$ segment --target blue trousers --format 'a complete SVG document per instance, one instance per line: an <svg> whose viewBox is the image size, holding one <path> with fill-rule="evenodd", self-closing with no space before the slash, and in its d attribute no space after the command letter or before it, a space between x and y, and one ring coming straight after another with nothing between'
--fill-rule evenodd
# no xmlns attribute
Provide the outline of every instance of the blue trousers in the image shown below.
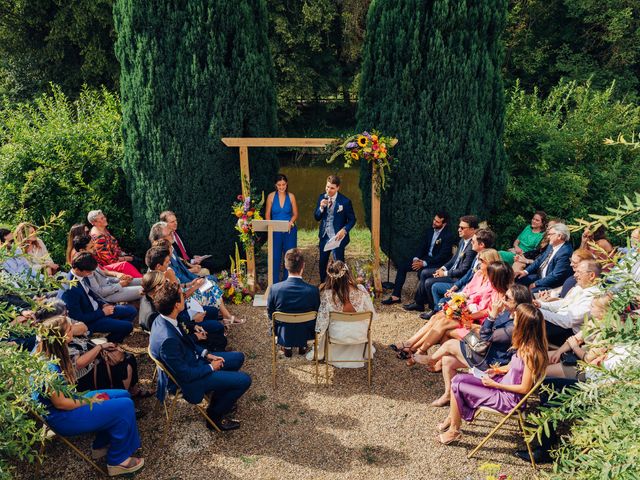
<svg viewBox="0 0 640 480"><path fill-rule="evenodd" d="M224 415L230 411L237 400L247 391L251 384L251 378L247 373L238 371L242 366L244 362L244 354L240 352L215 352L214 355L224 358L224 367L199 381L205 382L202 386L205 392L213 392L212 401L207 410L208 415L214 420L219 420Z"/></svg>
<svg viewBox="0 0 640 480"><path fill-rule="evenodd" d="M273 241L272 245L273 253L272 278L272 283L277 283L282 280L286 280L288 277L288 271L284 267L282 279L280 279L280 265L287 251L297 246L297 227L294 226L289 232L273 232Z"/></svg>
<svg viewBox="0 0 640 480"><path fill-rule="evenodd" d="M434 311L440 311L444 303L444 294L452 287L453 283L445 282L437 282L431 285L431 291L434 303Z"/></svg>
<svg viewBox="0 0 640 480"><path fill-rule="evenodd" d="M108 334L107 338L109 342L120 343L133 331L133 322L137 314L136 308L130 305L116 305L113 314L86 324L90 331L95 332L104 332Z"/></svg>
<svg viewBox="0 0 640 480"><path fill-rule="evenodd" d="M339 260L344 262L345 258L345 249L347 245L344 239L341 243L336 249L329 251L324 252L324 247L329 238L325 236L320 239L319 250L319 268L320 282L324 284L326 277L329 260L332 253L334 260Z"/></svg>
<svg viewBox="0 0 640 480"><path fill-rule="evenodd" d="M107 464L115 466L123 462L140 448L141 444L136 422L134 403L126 390L105 390L87 392L84 397L91 397L98 393L103 392L108 394L110 399L91 405L87 405L71 410L60 410L50 407L50 412L46 417L47 422L58 434L66 437L96 432L96 436L93 445L94 449L104 448L109 445L107 456Z"/></svg>

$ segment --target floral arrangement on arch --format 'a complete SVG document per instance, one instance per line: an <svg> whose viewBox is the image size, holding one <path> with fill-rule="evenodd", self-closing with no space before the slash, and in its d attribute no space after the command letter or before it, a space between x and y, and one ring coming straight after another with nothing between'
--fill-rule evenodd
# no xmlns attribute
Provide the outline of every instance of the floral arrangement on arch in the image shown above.
<svg viewBox="0 0 640 480"><path fill-rule="evenodd" d="M241 194L237 196L237 201L232 206L233 213L237 219L235 228L239 233L239 238L246 250L249 247L254 245L256 240L256 234L253 229L252 222L254 219L261 220L262 218L260 212L264 204L264 192L262 192L260 200L256 200L258 195L252 189L249 182L244 176L245 191L250 192L246 197Z"/></svg>
<svg viewBox="0 0 640 480"><path fill-rule="evenodd" d="M235 260L230 257L231 264L229 273L225 269L217 276L218 284L221 288L223 292L223 298L228 301L238 305L242 303L251 303L253 299L253 295L250 290L247 282L246 267L246 260L240 258L238 245L236 242L235 247Z"/></svg>
<svg viewBox="0 0 640 480"><path fill-rule="evenodd" d="M331 163L341 156L345 158L345 166L350 167L353 163L362 159L373 165L373 175L372 180L374 184L376 194L379 198L381 191L385 189L386 181L386 172L390 172L392 162L393 158L389 150L396 145L397 139L390 137L384 136L374 129L371 134L366 131L360 134L353 135L342 141L337 149L326 162Z"/></svg>
<svg viewBox="0 0 640 480"><path fill-rule="evenodd" d="M447 302L443 308L445 315L450 318L455 319L463 323L465 319L471 312L470 312L466 302L466 294L456 292L452 294L450 298Z"/></svg>

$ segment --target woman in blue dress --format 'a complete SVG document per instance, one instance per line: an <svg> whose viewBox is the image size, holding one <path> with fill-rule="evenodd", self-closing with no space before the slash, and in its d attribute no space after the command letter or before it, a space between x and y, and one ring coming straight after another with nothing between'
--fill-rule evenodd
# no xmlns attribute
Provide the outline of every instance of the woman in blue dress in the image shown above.
<svg viewBox="0 0 640 480"><path fill-rule="evenodd" d="M298 216L298 210L296 200L294 195L288 191L288 178L283 174L277 174L275 184L276 190L268 195L266 203L266 220L285 220L289 222L289 232L273 232L273 266L272 271L273 275L272 282L276 283L280 281L280 272L281 262L286 252L290 249L297 247L297 229L295 222ZM285 268L283 273L282 280L287 279L288 273Z"/></svg>

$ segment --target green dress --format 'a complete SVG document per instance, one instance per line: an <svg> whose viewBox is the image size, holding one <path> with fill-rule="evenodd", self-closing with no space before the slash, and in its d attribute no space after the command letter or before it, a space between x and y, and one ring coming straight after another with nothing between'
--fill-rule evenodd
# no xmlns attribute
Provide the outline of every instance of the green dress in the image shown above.
<svg viewBox="0 0 640 480"><path fill-rule="evenodd" d="M540 243L544 235L544 230L537 233L532 231L531 225L527 225L518 237L519 243L519 247L525 253L536 249ZM508 264L512 265L514 261L515 255L514 253L507 251L500 251L501 258Z"/></svg>

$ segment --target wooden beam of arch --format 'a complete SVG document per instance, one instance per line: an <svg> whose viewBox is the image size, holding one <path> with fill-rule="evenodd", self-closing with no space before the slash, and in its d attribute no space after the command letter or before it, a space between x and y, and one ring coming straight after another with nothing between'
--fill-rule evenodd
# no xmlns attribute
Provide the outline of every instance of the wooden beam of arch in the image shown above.
<svg viewBox="0 0 640 480"><path fill-rule="evenodd" d="M226 137L221 139L224 144L229 147L294 147L321 148L340 140L336 138L266 138L234 137Z"/></svg>

